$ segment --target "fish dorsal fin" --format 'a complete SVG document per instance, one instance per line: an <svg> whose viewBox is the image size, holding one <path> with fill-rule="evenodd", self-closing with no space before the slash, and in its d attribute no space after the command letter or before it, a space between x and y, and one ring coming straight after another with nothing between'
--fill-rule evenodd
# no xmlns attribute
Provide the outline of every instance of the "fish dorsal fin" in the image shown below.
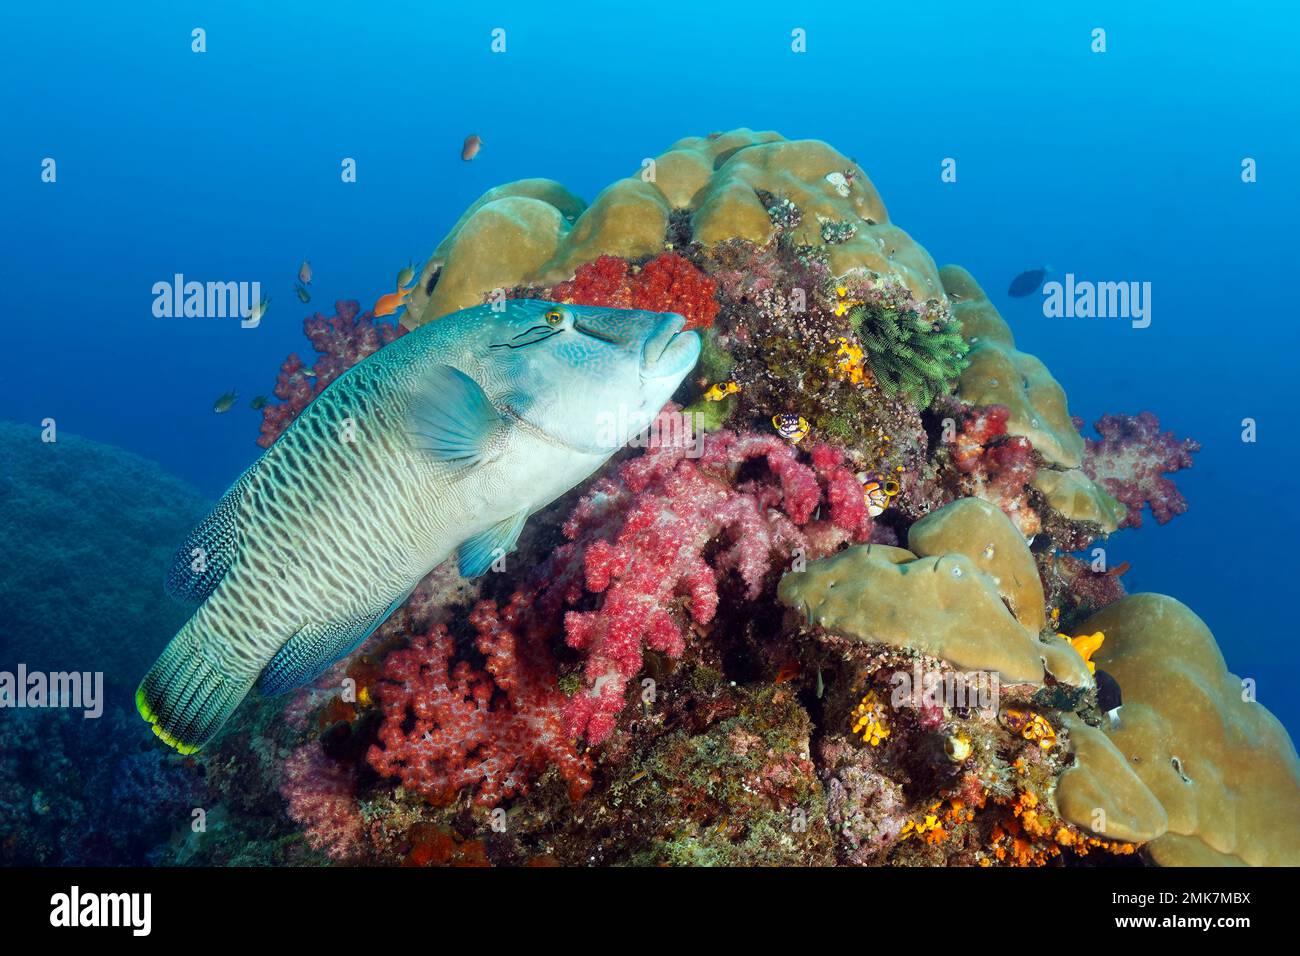
<svg viewBox="0 0 1300 956"><path fill-rule="evenodd" d="M407 432L413 446L441 463L462 467L477 465L493 459L498 451L496 446L506 430L506 421L494 407L480 386L466 374L449 365L438 365L424 376L407 415Z"/></svg>
<svg viewBox="0 0 1300 956"><path fill-rule="evenodd" d="M385 607L361 612L342 620L304 626L283 645L262 671L257 683L258 691L267 696L274 696L313 681L333 664L359 647L410 595L413 585Z"/></svg>
<svg viewBox="0 0 1300 956"><path fill-rule="evenodd" d="M245 494L251 484L261 459L240 476L209 513L189 534L177 550L166 573L164 585L167 593L183 601L201 603L211 594L233 563L237 542L237 524Z"/></svg>
<svg viewBox="0 0 1300 956"><path fill-rule="evenodd" d="M495 560L514 550L529 513L526 508L510 516L478 535L461 544L458 554L458 570L464 578L476 577L486 572Z"/></svg>

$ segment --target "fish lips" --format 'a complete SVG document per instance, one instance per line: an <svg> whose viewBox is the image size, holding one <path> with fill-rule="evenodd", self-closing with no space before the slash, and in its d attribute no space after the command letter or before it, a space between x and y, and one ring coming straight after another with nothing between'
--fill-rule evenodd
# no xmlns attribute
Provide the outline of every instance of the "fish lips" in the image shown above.
<svg viewBox="0 0 1300 956"><path fill-rule="evenodd" d="M677 313L664 313L643 344L641 362L641 374L644 379L683 378L697 362L701 348L700 338L694 331L684 332L686 319Z"/></svg>

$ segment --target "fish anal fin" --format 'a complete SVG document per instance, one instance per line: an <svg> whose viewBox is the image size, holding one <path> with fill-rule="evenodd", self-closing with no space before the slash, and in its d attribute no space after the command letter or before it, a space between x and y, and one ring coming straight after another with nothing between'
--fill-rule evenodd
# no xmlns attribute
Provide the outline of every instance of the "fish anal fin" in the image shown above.
<svg viewBox="0 0 1300 956"><path fill-rule="evenodd" d="M485 531L461 544L458 555L458 568L461 575L466 578L476 577L486 572L497 559L514 550L529 513L526 509L513 514Z"/></svg>
<svg viewBox="0 0 1300 956"><path fill-rule="evenodd" d="M305 626L284 644L262 671L257 683L258 691L267 696L273 696L312 682L332 665L359 647L410 595L412 588L406 589L392 602L384 608L360 613L349 619Z"/></svg>

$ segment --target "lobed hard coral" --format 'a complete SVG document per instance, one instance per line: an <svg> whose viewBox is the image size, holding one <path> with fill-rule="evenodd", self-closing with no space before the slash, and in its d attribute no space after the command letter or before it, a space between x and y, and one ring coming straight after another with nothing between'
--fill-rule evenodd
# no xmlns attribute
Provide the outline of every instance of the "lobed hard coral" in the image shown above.
<svg viewBox="0 0 1300 956"><path fill-rule="evenodd" d="M1200 443L1190 439L1177 439L1172 432L1161 433L1158 418L1150 412L1143 412L1136 416L1105 415L1094 425L1101 438L1086 440L1082 469L1128 509L1120 527L1141 527L1143 505L1148 505L1158 524L1163 524L1187 510L1187 501L1166 475L1192 466L1192 454L1201 450Z"/></svg>
<svg viewBox="0 0 1300 956"><path fill-rule="evenodd" d="M281 365L274 392L280 402L267 404L262 410L262 421L257 442L262 448L269 448L301 411L335 379L344 372L405 332L403 327L376 321L372 312L362 312L357 300L340 300L335 303L335 315L326 316L319 312L304 320L304 332L317 354L314 366L308 366L294 352Z"/></svg>

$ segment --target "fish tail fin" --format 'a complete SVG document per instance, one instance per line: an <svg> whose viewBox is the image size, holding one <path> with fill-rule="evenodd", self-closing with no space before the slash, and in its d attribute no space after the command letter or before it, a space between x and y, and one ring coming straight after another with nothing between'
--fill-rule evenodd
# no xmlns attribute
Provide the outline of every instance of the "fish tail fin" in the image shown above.
<svg viewBox="0 0 1300 956"><path fill-rule="evenodd" d="M142 681L136 693L136 705L141 716L151 724L155 735L182 754L194 753L213 737L247 694L255 679L245 680L225 673L202 654L187 625L168 645Z"/></svg>

